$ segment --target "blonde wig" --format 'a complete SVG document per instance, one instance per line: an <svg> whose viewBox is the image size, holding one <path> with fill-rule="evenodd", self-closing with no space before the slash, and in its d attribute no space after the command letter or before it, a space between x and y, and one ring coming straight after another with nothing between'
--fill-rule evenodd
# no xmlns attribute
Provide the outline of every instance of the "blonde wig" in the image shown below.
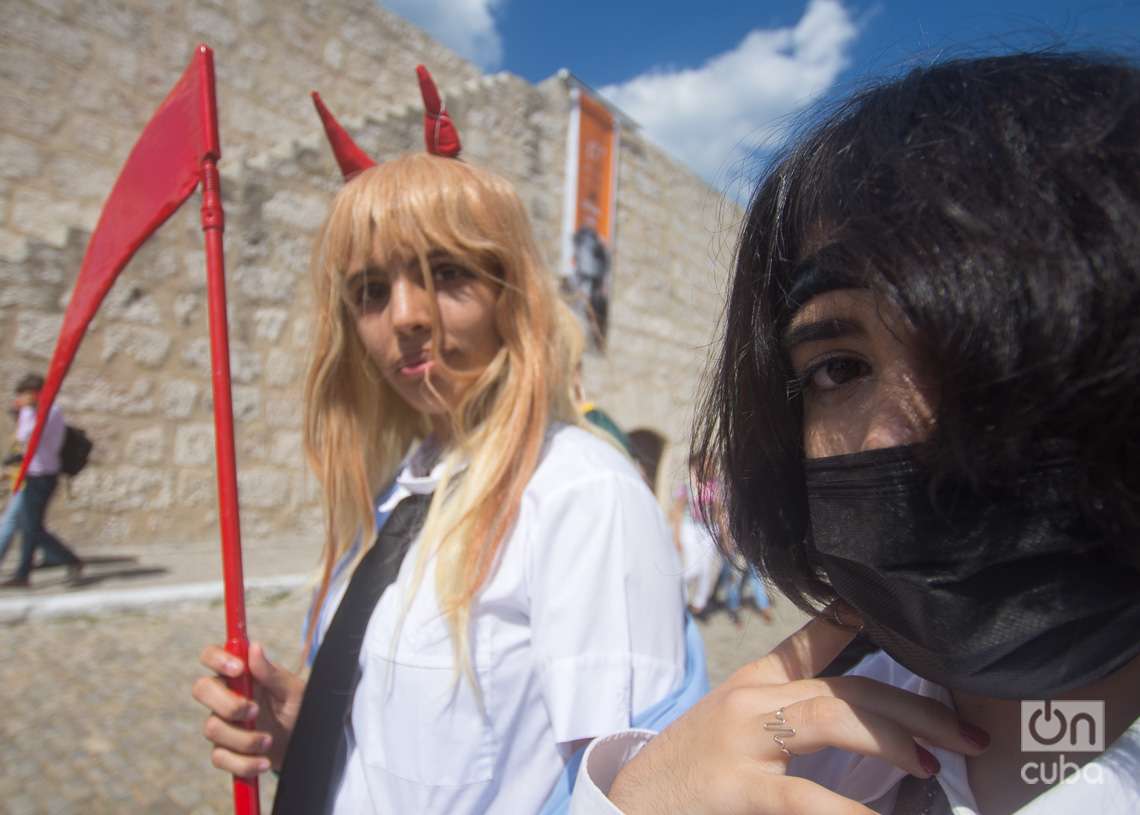
<svg viewBox="0 0 1140 815"><path fill-rule="evenodd" d="M326 514L326 537L316 609L325 600L333 568L359 534L374 540L374 497L395 473L412 444L428 432L427 418L413 411L386 382L357 335L355 311L345 292L346 277L367 267L418 261L426 289L434 293L429 259L441 254L496 285L495 323L502 346L485 369L468 377L455 404L449 405L451 435L444 459L444 476L434 496L422 531L414 582L417 591L433 556L438 603L448 620L459 668L475 683L468 650L471 605L490 574L517 517L521 496L537 465L549 424L554 421L581 424L570 396L570 359L578 330L572 314L558 296L555 281L542 264L526 211L510 183L493 173L453 159L414 153L382 164L356 175L336 196L313 255L316 313L313 354L305 389L304 441L310 462L322 485ZM440 327L438 309L434 312L431 348L437 350Z"/></svg>

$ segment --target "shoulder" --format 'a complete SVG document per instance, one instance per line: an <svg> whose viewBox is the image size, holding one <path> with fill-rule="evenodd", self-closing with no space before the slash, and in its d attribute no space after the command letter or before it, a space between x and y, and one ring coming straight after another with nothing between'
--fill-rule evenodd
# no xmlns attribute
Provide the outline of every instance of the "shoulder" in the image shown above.
<svg viewBox="0 0 1140 815"><path fill-rule="evenodd" d="M612 444L582 428L564 424L556 424L549 430L540 460L526 490L527 497L536 500L568 491L593 493L598 486L614 482L632 489L644 488L645 494L649 493L640 474L633 462Z"/></svg>

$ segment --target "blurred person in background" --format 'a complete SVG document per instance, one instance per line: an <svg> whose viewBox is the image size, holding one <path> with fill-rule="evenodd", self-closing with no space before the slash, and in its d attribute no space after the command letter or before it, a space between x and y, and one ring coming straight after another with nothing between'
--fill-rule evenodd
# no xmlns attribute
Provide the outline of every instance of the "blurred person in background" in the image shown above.
<svg viewBox="0 0 1140 815"><path fill-rule="evenodd" d="M66 432L66 425L62 411L56 403L49 410L38 448L28 466L18 510L22 537L21 555L15 574L1 585L8 587L26 587L30 585L30 576L36 550L43 552L39 567L67 566L69 579L78 578L84 562L45 527L45 518L49 505L58 485L60 474L60 455ZM16 438L20 445L26 444L36 426L38 397L44 383L43 377L37 374L26 374L17 385L14 405L18 411Z"/></svg>

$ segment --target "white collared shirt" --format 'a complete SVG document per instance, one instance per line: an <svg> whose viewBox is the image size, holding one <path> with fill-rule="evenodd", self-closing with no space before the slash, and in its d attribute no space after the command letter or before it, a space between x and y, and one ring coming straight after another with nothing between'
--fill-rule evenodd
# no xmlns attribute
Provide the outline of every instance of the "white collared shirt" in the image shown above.
<svg viewBox="0 0 1140 815"><path fill-rule="evenodd" d="M421 541L413 543L392 586L384 592L369 622L360 659L361 674L347 728L348 754L332 807L333 813L492 813L523 815L536 812L550 794L571 752L570 743L628 727L633 714L665 697L684 676L683 603L679 564L663 514L632 463L595 435L575 427L558 426L549 433L543 456L523 495L516 525L503 547L498 564L472 607L471 651L483 706L469 682L457 675L448 628L438 606L432 560L399 628ZM393 506L411 492L432 492L441 475L440 466L417 478L415 456L397 479L399 488L386 499Z"/></svg>
<svg viewBox="0 0 1140 815"><path fill-rule="evenodd" d="M1067 781L1051 787L1017 811L1016 815L1071 815L1078 812L1099 815L1134 815L1140 811L1140 721L1138 720L1105 751ZM807 778L843 796L882 812L891 813L904 771L885 761L830 748L811 755L797 756L789 763L789 774ZM570 811L571 815L620 815L621 811L605 797L619 771L657 734L643 730L628 730L595 740L587 749L575 786ZM954 706L947 690L914 674L880 651L865 659L848 674L863 676ZM937 778L955 815L980 815L968 781L966 762L963 755L927 745L942 765Z"/></svg>

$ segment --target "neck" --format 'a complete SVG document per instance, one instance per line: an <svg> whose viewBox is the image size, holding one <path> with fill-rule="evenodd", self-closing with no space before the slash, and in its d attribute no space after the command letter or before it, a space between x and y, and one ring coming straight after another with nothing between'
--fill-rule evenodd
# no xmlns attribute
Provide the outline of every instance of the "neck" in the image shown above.
<svg viewBox="0 0 1140 815"><path fill-rule="evenodd" d="M441 448L445 448L449 446L452 440L453 434L452 426L449 417L445 414L431 415L429 418L432 433Z"/></svg>
<svg viewBox="0 0 1140 815"><path fill-rule="evenodd" d="M992 742L984 754L966 758L970 785L980 811L990 815L1003 815L1014 812L1047 790L1052 784L1027 782L1022 771L1028 762L1052 764L1061 760L1062 753L1021 752L1021 700L984 697L951 690L959 717L981 727L991 734ZM1054 697L1054 700L1103 700L1105 704L1103 726L1105 747L1112 743L1140 717L1140 695L1135 691L1140 685L1140 656L1112 674L1096 682ZM1070 765L1081 766L1097 756L1095 752L1064 754L1065 761ZM1057 773L1046 773L1054 778L1054 783L1060 780Z"/></svg>

